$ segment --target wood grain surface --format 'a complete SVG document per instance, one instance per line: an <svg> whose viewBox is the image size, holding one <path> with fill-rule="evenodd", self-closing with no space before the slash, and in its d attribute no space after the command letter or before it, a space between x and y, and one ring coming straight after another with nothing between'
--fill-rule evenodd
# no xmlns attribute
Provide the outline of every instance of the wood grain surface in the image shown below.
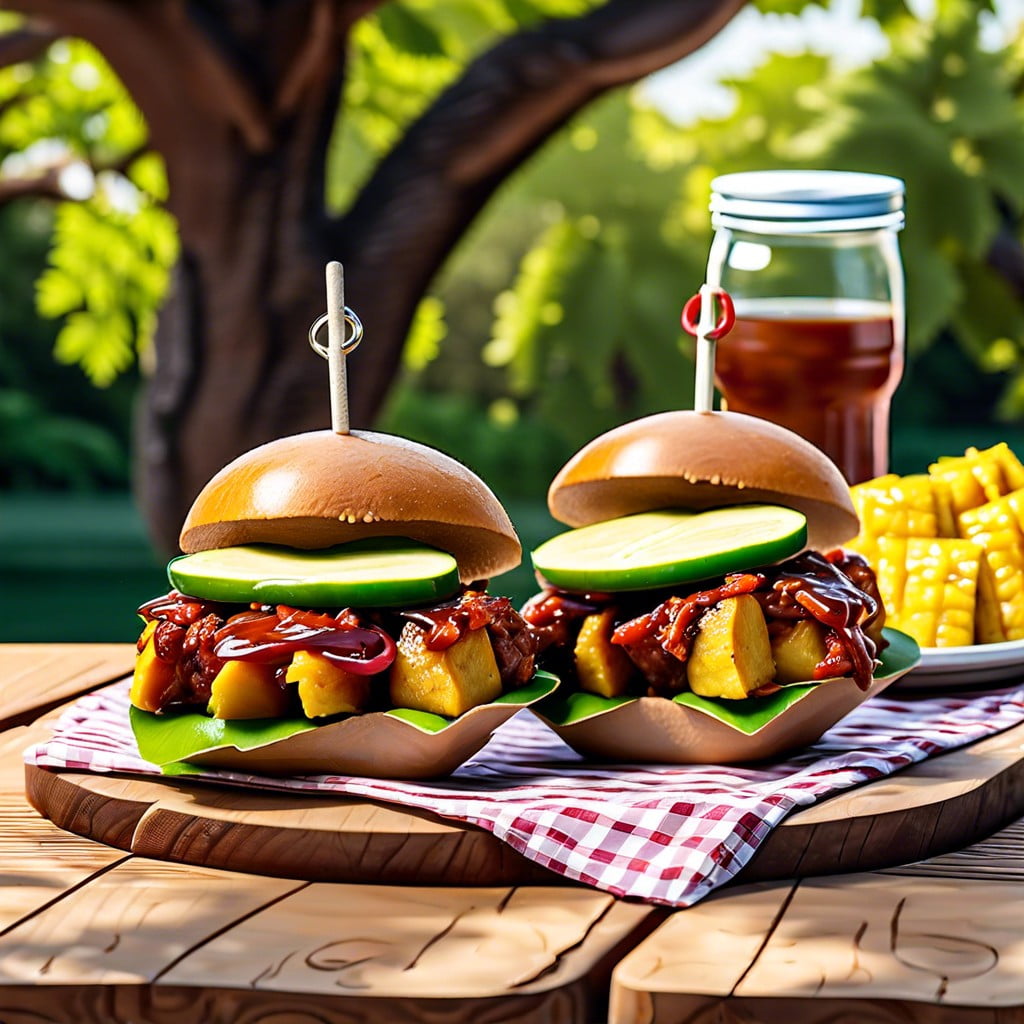
<svg viewBox="0 0 1024 1024"><path fill-rule="evenodd" d="M1024 821L972 846L884 871L744 885L720 892L688 910L670 914L578 887L492 885L348 884L290 879L177 861L194 849L238 863L232 842L247 847L292 818L287 837L325 858L348 843L346 828L380 837L376 856L400 861L411 837L423 836L425 872L432 872L430 845L471 842L460 828L384 806L303 798L286 809L268 794L238 793L182 782L46 773L76 830L100 829L126 847L118 850L58 829L24 802L22 751L45 735L46 723L18 726L33 715L33 698L21 698L14 716L0 696L0 839L0 1023L11 1024L359 1024L382 1021L421 1024L572 1024L683 1024L1024 1024L1024 917L1019 884L1024 878ZM847 848L884 841L920 850L922 822L943 834L947 816L966 813L976 829L990 799L1005 813L1011 807L1024 735L1016 730L802 812L774 832L823 844L834 828L844 829L835 867L852 863ZM61 648L59 685L39 676L35 709L45 710L62 687L97 686L124 672L115 656L104 663L87 644L74 654ZM145 841L167 861L126 852ZM5 651L0 647L0 680L13 678ZM19 650L22 680L34 674ZM914 835L900 840L899 815Z"/></svg>
<svg viewBox="0 0 1024 1024"><path fill-rule="evenodd" d="M586 1022L603 1018L610 972L615 962L664 917L659 911L580 888L449 888L324 885L157 861L123 852L62 831L35 813L23 798L22 752L47 734L45 722L0 732L0 1020L5 1024L129 1024L224 1024L249 1021L314 1022L406 1021L419 1022ZM98 775L92 805L78 807L82 818L97 817L118 800L138 804L134 781Z"/></svg>
<svg viewBox="0 0 1024 1024"><path fill-rule="evenodd" d="M72 697L124 676L132 671L136 650L132 644L0 644L0 729L27 721Z"/></svg>
<svg viewBox="0 0 1024 1024"><path fill-rule="evenodd" d="M559 877L533 864L482 829L446 821L428 814L362 800L243 791L186 781L108 777L25 766L25 788L32 805L62 828L124 850L169 861L316 881L452 885L559 884ZM903 864L961 848L984 837L1024 813L1024 729L1022 725L968 747L915 765L894 776L847 792L791 816L769 835L742 875L744 882L859 871Z"/></svg>
<svg viewBox="0 0 1024 1024"><path fill-rule="evenodd" d="M615 1024L651 1024L668 1021L732 1024L778 1021L818 1024L861 1021L865 1024L1024 1024L1024 925L1020 888L1024 825L1016 824L961 853L887 871L785 883L759 883L722 892L686 911L676 913L618 963L613 977L609 1019ZM995 864L1003 876L975 875L975 867Z"/></svg>
<svg viewBox="0 0 1024 1024"><path fill-rule="evenodd" d="M920 762L894 775L838 795L788 817L771 835L744 870L745 882L868 870L913 862L965 847L988 836L1024 814L1024 723L966 747Z"/></svg>

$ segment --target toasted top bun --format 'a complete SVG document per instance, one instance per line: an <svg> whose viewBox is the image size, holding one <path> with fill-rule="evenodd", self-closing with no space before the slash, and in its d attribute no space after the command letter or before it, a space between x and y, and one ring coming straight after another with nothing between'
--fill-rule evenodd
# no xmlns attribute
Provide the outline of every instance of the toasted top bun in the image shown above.
<svg viewBox="0 0 1024 1024"><path fill-rule="evenodd" d="M419 540L455 556L463 583L486 578L516 567L521 559L521 546L505 510L483 481L460 463L432 448L391 435L360 431L342 436L326 430L278 439L242 455L218 472L198 495L187 516L179 539L185 553L244 544L265 543L305 549L324 548L367 537L390 536Z"/></svg>
<svg viewBox="0 0 1024 1024"><path fill-rule="evenodd" d="M822 551L837 547L857 534L860 524L852 504L847 483L836 465L813 445L791 431L761 419L739 413L679 411L658 414L627 423L596 438L577 453L559 472L549 488L548 502L552 515L573 528L635 513L673 507L695 509L750 503L776 504L796 509L808 518L808 546Z"/></svg>

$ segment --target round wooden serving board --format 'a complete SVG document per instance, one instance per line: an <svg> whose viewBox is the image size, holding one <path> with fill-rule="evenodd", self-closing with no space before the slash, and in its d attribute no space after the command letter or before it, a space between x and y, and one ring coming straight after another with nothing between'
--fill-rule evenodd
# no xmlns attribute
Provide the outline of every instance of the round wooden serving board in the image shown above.
<svg viewBox="0 0 1024 1024"><path fill-rule="evenodd" d="M558 877L520 856L486 831L417 812L364 800L247 791L176 779L145 779L50 770L27 765L26 795L36 809L63 829L136 854L182 863L305 880L430 885L553 884ZM975 744L913 766L896 775L839 795L792 816L772 832L739 878L750 881L861 871L904 864L969 845L1024 814L1024 724Z"/></svg>

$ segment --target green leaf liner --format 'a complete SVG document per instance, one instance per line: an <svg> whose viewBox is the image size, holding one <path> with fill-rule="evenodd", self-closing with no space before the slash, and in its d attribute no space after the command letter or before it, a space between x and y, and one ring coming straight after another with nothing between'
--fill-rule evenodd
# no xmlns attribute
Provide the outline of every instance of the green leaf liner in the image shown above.
<svg viewBox="0 0 1024 1024"><path fill-rule="evenodd" d="M826 682L812 682L786 686L778 692L767 697L730 700L708 698L687 692L672 697L673 702L710 716L746 735L753 735ZM569 726L608 712L639 699L635 697L606 698L592 693L574 692L563 696L554 694L536 709L541 716L558 726ZM908 671L920 661L920 649L912 638L897 630L886 628L883 633L890 644L882 654L874 678L881 679Z"/></svg>
<svg viewBox="0 0 1024 1024"><path fill-rule="evenodd" d="M242 751L254 750L296 735L318 729L321 725L304 718L236 720L220 720L194 711L171 715L159 715L130 707L130 721L142 758L161 767L166 775L200 773L201 769L186 763L190 758L219 749L232 748ZM483 708L505 705L515 708L525 707L553 693L560 680L550 673L539 671L529 684L503 695L490 704L479 706L454 719L427 712L404 708L368 713L384 715L403 722L420 733L435 735L464 720ZM323 724L329 724L340 720L335 718Z"/></svg>

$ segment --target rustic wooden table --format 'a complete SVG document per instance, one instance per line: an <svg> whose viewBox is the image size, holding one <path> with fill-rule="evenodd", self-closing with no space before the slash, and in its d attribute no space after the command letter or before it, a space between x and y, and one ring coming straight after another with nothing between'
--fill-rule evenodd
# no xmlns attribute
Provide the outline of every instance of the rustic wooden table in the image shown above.
<svg viewBox="0 0 1024 1024"><path fill-rule="evenodd" d="M1024 825L1018 823L967 849L888 870L735 886L686 911L670 913L539 878L531 885L439 886L306 881L152 859L135 851L135 833L162 857L174 858L182 833L181 783L166 798L176 816L136 788L155 784L111 779L78 793L70 826L90 834L112 834L105 817L149 801L117 848L57 828L27 805L21 753L46 733L45 712L131 671L133 648L120 645L7 645L0 647L0 874L0 1024L118 1022L459 1022L759 1022L895 1022L1024 1024ZM892 842L911 852L963 827L995 820L1023 785L1024 726L797 815L780 828L776 849L829 847L837 867L857 866L860 851ZM251 840L265 824L257 799L229 818ZM426 830L422 856L449 840L443 826ZM323 856L329 840L313 809L309 833ZM377 811L355 814L364 832ZM906 836L927 823L928 837ZM385 832L397 823L382 811ZM203 819L199 831L223 827Z"/></svg>

